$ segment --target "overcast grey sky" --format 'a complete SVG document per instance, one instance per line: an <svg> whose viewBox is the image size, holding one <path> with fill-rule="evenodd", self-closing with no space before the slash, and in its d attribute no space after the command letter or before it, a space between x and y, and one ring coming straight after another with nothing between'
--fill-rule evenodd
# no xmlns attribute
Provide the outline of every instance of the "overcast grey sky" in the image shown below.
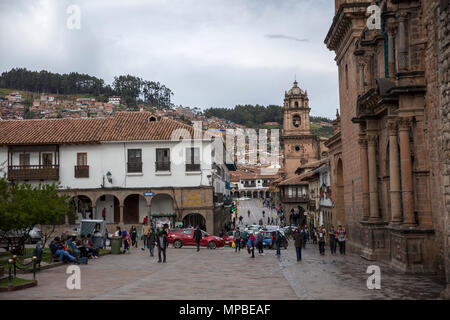
<svg viewBox="0 0 450 320"><path fill-rule="evenodd" d="M312 115L334 117L338 102L338 75L333 53L328 50L323 42L332 20L334 12L334 0L114 0L0 0L0 73L16 67L64 73L72 71L91 74L111 83L115 75L130 74L165 84L174 92L173 102L178 105L204 108L209 107L232 107L238 104L273 104L282 105L285 90L291 88L295 74L300 86L308 91ZM78 5L81 11L81 29L67 29L69 15L66 11L70 5Z"/></svg>

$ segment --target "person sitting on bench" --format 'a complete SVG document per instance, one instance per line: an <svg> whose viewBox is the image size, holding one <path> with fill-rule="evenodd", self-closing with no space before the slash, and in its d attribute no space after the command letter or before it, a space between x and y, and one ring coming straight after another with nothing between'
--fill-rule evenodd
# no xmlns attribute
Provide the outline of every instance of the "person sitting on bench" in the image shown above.
<svg viewBox="0 0 450 320"><path fill-rule="evenodd" d="M79 257L80 255L80 250L77 248L76 243L76 237L72 236L69 236L66 242L66 247L70 254L75 257Z"/></svg>
<svg viewBox="0 0 450 320"><path fill-rule="evenodd" d="M53 257L57 257L60 261L70 260L72 262L76 262L77 259L66 251L64 249L62 245L59 237L55 237L55 238L50 244L50 249Z"/></svg>

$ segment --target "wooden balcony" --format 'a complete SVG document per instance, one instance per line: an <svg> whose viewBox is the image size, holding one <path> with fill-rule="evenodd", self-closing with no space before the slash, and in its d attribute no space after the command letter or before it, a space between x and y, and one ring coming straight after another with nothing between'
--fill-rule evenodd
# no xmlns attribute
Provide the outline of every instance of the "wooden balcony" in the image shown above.
<svg viewBox="0 0 450 320"><path fill-rule="evenodd" d="M89 178L89 166L87 165L78 165L74 167L75 173L75 178Z"/></svg>
<svg viewBox="0 0 450 320"><path fill-rule="evenodd" d="M168 161L157 161L155 164L156 171L170 171L171 163Z"/></svg>
<svg viewBox="0 0 450 320"><path fill-rule="evenodd" d="M59 180L59 165L18 165L16 166L8 166L8 178L10 181L17 180L25 181L28 180L55 180L55 181Z"/></svg>
<svg viewBox="0 0 450 320"><path fill-rule="evenodd" d="M307 203L309 202L309 198L307 195L293 196L287 196L285 195L281 197L281 201L284 203Z"/></svg>

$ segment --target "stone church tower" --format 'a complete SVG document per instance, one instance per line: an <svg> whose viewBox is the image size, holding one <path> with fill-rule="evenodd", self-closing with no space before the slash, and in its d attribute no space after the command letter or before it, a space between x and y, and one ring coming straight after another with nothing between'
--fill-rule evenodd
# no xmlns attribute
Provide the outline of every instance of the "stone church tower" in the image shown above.
<svg viewBox="0 0 450 320"><path fill-rule="evenodd" d="M310 116L309 99L306 92L299 88L296 80L293 87L285 94L283 113L283 129L282 140L284 151L284 158L285 178L293 177L298 168L307 163L316 161L320 159L320 138L316 136L311 135L310 126Z"/></svg>

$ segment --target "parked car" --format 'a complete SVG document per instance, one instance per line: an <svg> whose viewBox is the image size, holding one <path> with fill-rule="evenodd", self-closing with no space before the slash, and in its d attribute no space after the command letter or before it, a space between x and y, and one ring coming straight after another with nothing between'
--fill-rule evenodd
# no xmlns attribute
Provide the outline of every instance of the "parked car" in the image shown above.
<svg viewBox="0 0 450 320"><path fill-rule="evenodd" d="M234 240L233 231L231 231L227 232L223 237L224 243L224 245L232 246L232 244Z"/></svg>
<svg viewBox="0 0 450 320"><path fill-rule="evenodd" d="M268 248L271 249L275 248L276 246L274 242L275 234L273 234L277 231L264 231L263 240L263 245ZM288 246L288 241L284 233L285 232L279 231L282 238L281 243L281 247L284 247L286 250Z"/></svg>
<svg viewBox="0 0 450 320"><path fill-rule="evenodd" d="M194 228L186 228L173 232L169 232L168 239L169 243L173 244L174 248L180 248L183 246L195 246L196 243L193 237L194 235ZM211 249L215 249L218 247L224 247L224 239L219 237L210 235L201 229L202 233L202 238L200 242L200 246L207 247Z"/></svg>
<svg viewBox="0 0 450 320"><path fill-rule="evenodd" d="M37 242L42 240L43 234L41 230L39 228L35 227L29 232L29 239L30 243L37 243Z"/></svg>

